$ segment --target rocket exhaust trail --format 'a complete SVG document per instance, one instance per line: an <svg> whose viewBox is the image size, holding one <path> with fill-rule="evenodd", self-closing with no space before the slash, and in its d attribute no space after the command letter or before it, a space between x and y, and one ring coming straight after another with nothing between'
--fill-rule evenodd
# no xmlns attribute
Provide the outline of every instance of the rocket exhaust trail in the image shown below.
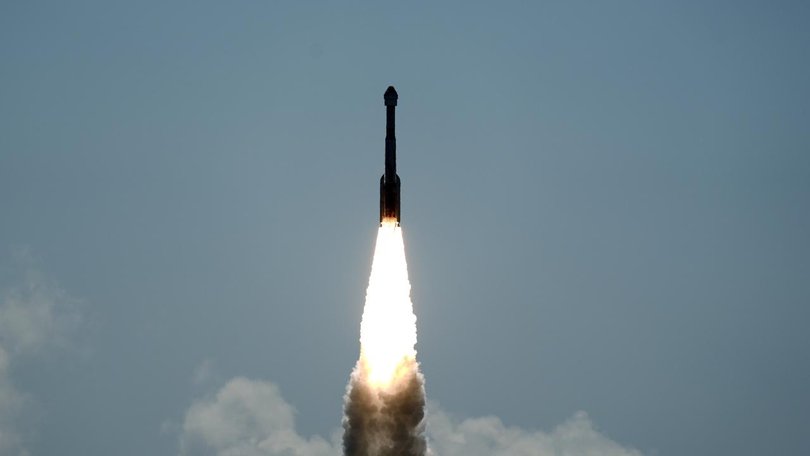
<svg viewBox="0 0 810 456"><path fill-rule="evenodd" d="M350 378L345 398L343 447L345 456L424 456L427 448L424 432L424 413L425 403L424 380L416 360L416 318L413 312L403 240L399 220L399 178L396 174L393 124L397 95L392 86L385 93L387 112L386 157L386 170L381 180L380 224L361 326L361 343L360 356Z"/></svg>
<svg viewBox="0 0 810 456"><path fill-rule="evenodd" d="M394 222L384 222L379 231L361 326L361 348L360 357L351 376L345 399L344 436L343 440L344 454L350 456L424 455L426 451L424 432L424 412L425 398L422 375L419 371L414 346L416 342L416 319L409 296L410 289L401 232Z"/></svg>

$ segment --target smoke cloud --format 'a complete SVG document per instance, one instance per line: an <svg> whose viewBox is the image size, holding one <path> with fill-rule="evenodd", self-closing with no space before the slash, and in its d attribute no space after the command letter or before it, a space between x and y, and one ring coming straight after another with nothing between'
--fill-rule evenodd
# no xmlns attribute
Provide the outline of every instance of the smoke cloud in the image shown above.
<svg viewBox="0 0 810 456"><path fill-rule="evenodd" d="M283 399L278 388L273 383L237 377L229 381L214 395L197 399L187 411L180 429L181 456L339 456L342 451L340 432L336 429L330 438L302 436L296 429L293 408ZM438 404L430 403L427 409L425 435L430 447L427 454L437 456L642 456L639 451L621 445L598 431L586 413L578 412L549 432L505 426L498 417L486 417L459 419L446 412Z"/></svg>
<svg viewBox="0 0 810 456"><path fill-rule="evenodd" d="M32 266L33 261L28 251L20 250L12 255L16 263L10 268L15 272L21 272L20 276L9 279L11 284L4 283L0 297L0 456L29 456L26 446L32 430L26 426L26 413L33 398L16 387L12 381L11 374L16 360L39 353L45 350L65 346L71 333L80 322L75 300L68 297L63 290L48 280Z"/></svg>
<svg viewBox="0 0 810 456"><path fill-rule="evenodd" d="M275 384L238 377L231 380L212 397L198 400L187 411L183 422L180 443L180 455L256 456L336 456L337 441L329 442L318 436L308 438L300 436L295 428L293 408L283 400Z"/></svg>
<svg viewBox="0 0 810 456"><path fill-rule="evenodd" d="M9 374L9 356L4 348L0 345L0 455L16 455L23 456L28 454L24 446L24 440L19 427L19 421L27 401L26 396L15 388L10 379Z"/></svg>
<svg viewBox="0 0 810 456"><path fill-rule="evenodd" d="M425 425L425 403L424 382L415 361L411 360L404 363L401 367L405 373L392 391L380 391L368 382L360 367L353 373L345 400L344 434L343 447L346 456L372 455L422 455L426 454Z"/></svg>
<svg viewBox="0 0 810 456"><path fill-rule="evenodd" d="M459 420L452 417L437 406L431 406L428 421L430 444L430 454L437 456L632 456L642 456L639 451L624 447L599 432L585 412L578 412L550 432L534 431L505 426L499 418L492 416Z"/></svg>

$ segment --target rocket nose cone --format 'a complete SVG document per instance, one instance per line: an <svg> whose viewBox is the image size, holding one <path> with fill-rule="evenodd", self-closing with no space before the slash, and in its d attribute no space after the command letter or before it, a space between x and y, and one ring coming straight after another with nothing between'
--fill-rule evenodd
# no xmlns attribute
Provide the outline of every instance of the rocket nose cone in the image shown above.
<svg viewBox="0 0 810 456"><path fill-rule="evenodd" d="M385 105L388 106L397 106L398 94L393 86L389 86L386 91L384 95Z"/></svg>

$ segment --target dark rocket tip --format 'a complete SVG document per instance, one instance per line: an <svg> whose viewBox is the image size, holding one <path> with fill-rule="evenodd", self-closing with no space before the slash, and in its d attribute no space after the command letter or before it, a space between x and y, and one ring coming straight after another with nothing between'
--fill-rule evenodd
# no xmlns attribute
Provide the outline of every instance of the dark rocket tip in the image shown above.
<svg viewBox="0 0 810 456"><path fill-rule="evenodd" d="M388 106L397 106L398 94L393 86L389 86L386 91L384 95L385 105Z"/></svg>

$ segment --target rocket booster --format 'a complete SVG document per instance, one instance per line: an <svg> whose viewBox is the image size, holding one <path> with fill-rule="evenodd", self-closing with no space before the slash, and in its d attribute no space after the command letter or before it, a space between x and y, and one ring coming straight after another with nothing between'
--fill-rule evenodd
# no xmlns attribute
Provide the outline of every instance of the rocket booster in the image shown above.
<svg viewBox="0 0 810 456"><path fill-rule="evenodd" d="M381 225L385 221L395 221L399 226L400 218L400 179L396 172L396 149L395 126L395 108L397 104L398 95L393 86L389 86L384 95L384 100L386 108L385 165L385 170L383 175L380 180L380 221Z"/></svg>

